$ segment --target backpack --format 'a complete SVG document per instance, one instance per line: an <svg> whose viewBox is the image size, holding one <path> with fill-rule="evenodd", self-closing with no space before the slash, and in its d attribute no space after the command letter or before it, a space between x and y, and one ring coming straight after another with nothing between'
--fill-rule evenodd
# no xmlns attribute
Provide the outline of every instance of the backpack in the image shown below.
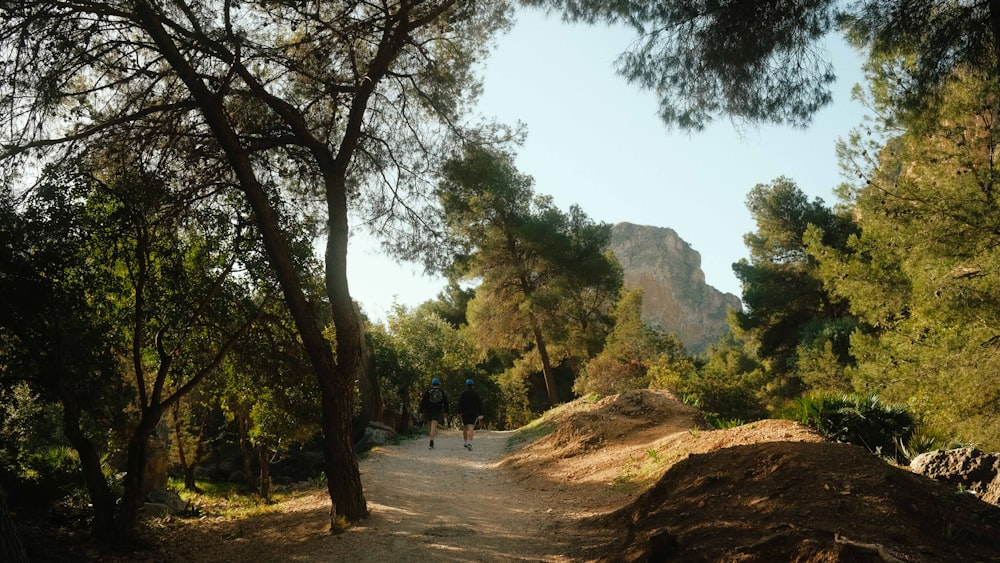
<svg viewBox="0 0 1000 563"><path fill-rule="evenodd" d="M438 410L443 407L444 399L444 392L439 388L434 387L429 389L427 393L428 397L428 406L433 410Z"/></svg>

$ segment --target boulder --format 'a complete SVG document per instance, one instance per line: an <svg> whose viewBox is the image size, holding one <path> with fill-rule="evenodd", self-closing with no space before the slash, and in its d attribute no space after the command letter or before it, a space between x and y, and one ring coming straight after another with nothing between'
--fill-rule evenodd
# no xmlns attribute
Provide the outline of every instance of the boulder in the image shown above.
<svg viewBox="0 0 1000 563"><path fill-rule="evenodd" d="M355 452L360 453L367 451L376 446L384 445L396 438L397 434L394 429L384 424L377 422L370 422L365 429L364 435L354 446Z"/></svg>
<svg viewBox="0 0 1000 563"><path fill-rule="evenodd" d="M150 503L164 505L169 509L170 513L175 515L180 514L186 511L188 507L187 503L181 499L180 495L176 491L168 489L155 489L147 495L147 502Z"/></svg>
<svg viewBox="0 0 1000 563"><path fill-rule="evenodd" d="M937 450L918 455L910 462L910 469L914 472L974 493L985 502L1000 506L1000 454L983 452L975 448L968 447L948 450Z"/></svg>
<svg viewBox="0 0 1000 563"><path fill-rule="evenodd" d="M168 481L169 456L169 452L163 442L156 437L152 437L147 440L145 456L145 466L142 475L142 479L139 492L141 496L146 496L152 491L158 489L165 489Z"/></svg>

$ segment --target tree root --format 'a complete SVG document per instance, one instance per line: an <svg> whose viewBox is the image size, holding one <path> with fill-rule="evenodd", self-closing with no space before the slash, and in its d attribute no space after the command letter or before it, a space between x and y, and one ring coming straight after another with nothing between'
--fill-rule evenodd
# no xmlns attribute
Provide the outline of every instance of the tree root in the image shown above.
<svg viewBox="0 0 1000 563"><path fill-rule="evenodd" d="M887 563L905 563L904 561L890 554L886 548L880 544L871 543L867 543L850 540L845 537L835 533L834 538L835 543L852 546L853 547L877 553L880 559Z"/></svg>

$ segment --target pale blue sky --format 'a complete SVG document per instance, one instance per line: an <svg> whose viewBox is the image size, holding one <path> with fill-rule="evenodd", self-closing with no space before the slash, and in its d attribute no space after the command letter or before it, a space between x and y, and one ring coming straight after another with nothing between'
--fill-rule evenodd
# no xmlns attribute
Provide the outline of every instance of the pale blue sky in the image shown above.
<svg viewBox="0 0 1000 563"><path fill-rule="evenodd" d="M742 237L756 227L745 205L746 194L754 185L787 175L811 198L820 197L830 206L836 201L833 190L842 180L835 154L835 142L861 123L865 108L850 99L850 88L861 79L859 58L835 36L828 41L838 76L833 105L819 113L807 130L778 127L746 128L723 119L699 134L666 129L657 116L657 99L614 74L613 62L634 37L629 30L566 24L533 10L522 13L513 29L500 39L486 64L484 90L479 106L481 113L505 123L524 122L529 134L517 157L518 170L535 178L535 192L552 195L557 206L564 210L577 203L591 219L610 223L625 222L671 228L699 254L707 283L724 292L741 296L741 288L731 269L733 263L748 256ZM445 284L441 279L423 276L419 266L402 264L381 256L377 247L358 237L348 252L350 290L369 316L380 321L393 302L412 306L435 297Z"/></svg>

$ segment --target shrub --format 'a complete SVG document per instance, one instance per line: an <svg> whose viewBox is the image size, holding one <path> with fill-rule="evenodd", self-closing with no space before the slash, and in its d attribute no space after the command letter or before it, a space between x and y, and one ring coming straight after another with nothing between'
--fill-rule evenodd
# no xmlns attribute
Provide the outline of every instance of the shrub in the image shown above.
<svg viewBox="0 0 1000 563"><path fill-rule="evenodd" d="M913 417L904 407L882 403L875 392L867 395L849 394L837 395L821 393L816 393L796 399L798 419L833 440L864 446L871 452L900 461L907 457L900 444L908 444L917 427Z"/></svg>

